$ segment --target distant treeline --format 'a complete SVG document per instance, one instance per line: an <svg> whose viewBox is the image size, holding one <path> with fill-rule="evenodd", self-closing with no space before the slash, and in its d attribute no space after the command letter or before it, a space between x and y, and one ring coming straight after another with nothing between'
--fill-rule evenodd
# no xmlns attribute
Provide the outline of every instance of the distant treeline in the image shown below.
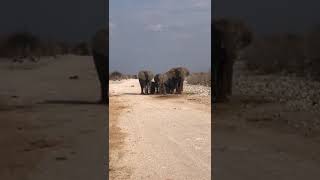
<svg viewBox="0 0 320 180"><path fill-rule="evenodd" d="M7 35L0 35L0 57L5 57L9 58L19 56L27 56L31 55L40 57L41 56L52 56L69 54L84 55L91 55L90 44L85 41L80 41L75 43L71 43L66 41L61 41L41 38L37 36L30 32L15 32Z"/></svg>
<svg viewBox="0 0 320 180"><path fill-rule="evenodd" d="M300 33L294 34L290 33L274 34L256 37L251 45L247 49L243 51L240 58L246 61L246 65L250 70L254 70L260 73L279 73L279 72L291 74L295 74L299 76L309 77L315 79L320 79L320 26L316 26L310 30L304 33Z"/></svg>
<svg viewBox="0 0 320 180"><path fill-rule="evenodd" d="M109 80L114 80L115 82L115 80L130 79L136 79L138 78L137 75L134 75L124 74L118 71L114 71L110 73L109 76Z"/></svg>
<svg viewBox="0 0 320 180"><path fill-rule="evenodd" d="M199 85L207 86L211 86L211 70L210 70L207 72L191 73L190 76L187 77L187 80L188 84Z"/></svg>

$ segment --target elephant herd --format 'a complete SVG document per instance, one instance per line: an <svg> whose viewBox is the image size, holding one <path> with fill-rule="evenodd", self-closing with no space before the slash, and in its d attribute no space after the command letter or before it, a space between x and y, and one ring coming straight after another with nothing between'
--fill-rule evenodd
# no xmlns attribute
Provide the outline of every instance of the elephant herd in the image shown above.
<svg viewBox="0 0 320 180"><path fill-rule="evenodd" d="M212 34L213 39L212 44L212 55L214 85L213 98L216 101L226 101L228 96L232 94L232 87L233 67L234 61L237 57L239 52L250 44L253 39L253 33L246 24L241 21L226 19L214 19L211 24ZM155 75L150 71L139 71L138 76L141 88L141 94L148 94L161 93L159 94L174 93L181 94L183 91L183 84L184 80L190 73L185 67L177 67L171 69L165 73ZM99 102L104 104L108 104L108 71L109 67L108 60L109 55L108 38L108 29L97 32L93 38L92 43L93 58L100 82L101 92L101 99Z"/></svg>
<svg viewBox="0 0 320 180"><path fill-rule="evenodd" d="M141 94L174 94L172 93L181 94L183 91L183 84L186 77L190 75L190 73L188 69L183 67L177 67L171 69L165 73L161 74L158 74L154 75L153 72L149 71L141 71L138 73L138 77L141 89Z"/></svg>

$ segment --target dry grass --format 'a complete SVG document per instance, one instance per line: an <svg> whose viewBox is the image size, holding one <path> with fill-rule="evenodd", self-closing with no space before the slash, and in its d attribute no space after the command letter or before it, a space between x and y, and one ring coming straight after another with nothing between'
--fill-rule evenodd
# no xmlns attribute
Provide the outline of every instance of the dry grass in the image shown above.
<svg viewBox="0 0 320 180"><path fill-rule="evenodd" d="M293 74L306 77L311 77L315 79L319 79L320 71L320 51L319 46L320 32L318 29L317 31L305 32L307 33L293 34L286 33L280 34L272 34L268 36L256 37L254 42L245 50L242 53L241 59L246 61L247 68L256 72L265 74L278 73Z"/></svg>
<svg viewBox="0 0 320 180"><path fill-rule="evenodd" d="M211 74L209 73L202 72L200 73L192 73L187 79L188 84L196 85L211 86Z"/></svg>
<svg viewBox="0 0 320 180"><path fill-rule="evenodd" d="M83 41L72 43L58 40L48 39L41 38L34 34L30 32L14 32L9 34L4 35L0 35L0 57L4 57L11 58L16 57L33 56L37 57L48 56L52 56L56 57L58 55L72 54L81 55L89 55L91 54L89 42Z"/></svg>

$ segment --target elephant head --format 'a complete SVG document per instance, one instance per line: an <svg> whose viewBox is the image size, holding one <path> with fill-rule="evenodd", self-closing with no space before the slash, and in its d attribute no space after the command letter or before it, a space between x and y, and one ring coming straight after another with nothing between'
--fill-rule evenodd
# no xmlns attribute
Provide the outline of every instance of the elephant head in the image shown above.
<svg viewBox="0 0 320 180"><path fill-rule="evenodd" d="M186 77L190 75L190 71L186 68L182 67L177 67L169 70L166 74L167 74L169 83L171 88L170 88L172 91L172 85L174 90L175 89L176 89L176 93L180 93L179 94L183 92L183 83Z"/></svg>
<svg viewBox="0 0 320 180"><path fill-rule="evenodd" d="M158 78L159 93L164 94L166 94L167 90L166 88L168 88L168 78L167 74L159 74L157 80ZM155 78L156 80L156 77Z"/></svg>
<svg viewBox="0 0 320 180"><path fill-rule="evenodd" d="M220 38L224 47L228 52L228 54L236 55L237 52L242 49L246 47L252 42L253 38L253 34L250 28L243 22L239 20L233 20L222 18L214 20L214 24L215 28L219 33L221 37Z"/></svg>

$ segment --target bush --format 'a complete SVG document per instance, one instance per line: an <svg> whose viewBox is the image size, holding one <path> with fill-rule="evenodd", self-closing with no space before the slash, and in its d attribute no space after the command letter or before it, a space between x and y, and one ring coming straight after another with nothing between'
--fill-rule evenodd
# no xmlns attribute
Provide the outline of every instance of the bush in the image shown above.
<svg viewBox="0 0 320 180"><path fill-rule="evenodd" d="M202 72L198 73L192 73L189 77L188 75L187 79L188 84L198 85L211 86L211 71L207 72L209 73Z"/></svg>
<svg viewBox="0 0 320 180"><path fill-rule="evenodd" d="M87 42L83 41L76 43L71 44L64 41L55 41L51 39L41 39L35 35L29 32L16 32L5 36L4 35L0 36L0 57L6 57L11 58L16 57L39 56L37 57L44 56L51 56L55 57L58 55L72 54L81 55L91 55L89 44Z"/></svg>
<svg viewBox="0 0 320 180"><path fill-rule="evenodd" d="M317 25L310 31L306 33L305 40L305 50L307 62L307 67L306 71L309 73L306 73L314 79L319 80L320 80L320 25Z"/></svg>
<svg viewBox="0 0 320 180"><path fill-rule="evenodd" d="M17 32L11 34L6 38L2 38L3 43L2 44L1 51L1 55L6 57L21 56L27 56L31 53L33 53L37 51L40 47L40 39L31 33L29 32Z"/></svg>
<svg viewBox="0 0 320 180"><path fill-rule="evenodd" d="M112 72L109 76L109 79L112 80L121 80L123 78L123 74L117 71Z"/></svg>
<svg viewBox="0 0 320 180"><path fill-rule="evenodd" d="M76 44L73 50L73 53L79 55L83 55L83 56L87 55L91 55L90 54L89 46L87 42L80 42Z"/></svg>
<svg viewBox="0 0 320 180"><path fill-rule="evenodd" d="M264 37L260 39L256 39L242 54L243 58L246 62L247 68L250 70L257 70L263 73L273 73L284 72L302 74L305 70L304 40L302 36L294 34L275 34L275 35Z"/></svg>

